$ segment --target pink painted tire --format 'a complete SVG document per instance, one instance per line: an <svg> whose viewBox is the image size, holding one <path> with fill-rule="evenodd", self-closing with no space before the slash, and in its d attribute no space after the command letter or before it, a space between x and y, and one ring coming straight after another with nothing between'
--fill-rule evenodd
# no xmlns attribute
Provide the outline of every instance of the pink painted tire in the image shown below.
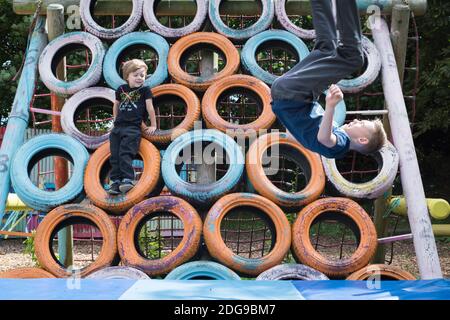
<svg viewBox="0 0 450 320"><path fill-rule="evenodd" d="M144 19L146 23L150 30L166 38L176 39L198 31L201 29L206 19L208 11L208 0L196 0L197 10L193 20L190 24L180 28L170 28L163 25L159 22L155 14L154 5L160 1L157 0L144 0L143 13Z"/></svg>
<svg viewBox="0 0 450 320"><path fill-rule="evenodd" d="M128 20L124 23L116 28L110 29L105 28L97 24L94 20L92 16L92 11L97 1L95 0L80 0L80 14L83 24L88 32L100 38L105 39L115 39L119 38L124 35L131 32L138 26L140 22L142 17L143 5L143 0L132 0L132 11L130 16Z"/></svg>
<svg viewBox="0 0 450 320"><path fill-rule="evenodd" d="M71 95L83 89L96 85L101 78L102 72L103 61L105 54L105 49L100 39L90 33L84 32L73 32L66 33L52 40L43 50L39 59L39 73L42 81L49 90L60 95ZM92 60L88 69L81 77L75 80L67 82L56 78L55 73L57 62L68 52L81 46L88 47L92 55Z"/></svg>
<svg viewBox="0 0 450 320"><path fill-rule="evenodd" d="M285 7L286 0L275 0L275 14L279 22L285 30L290 32L303 39L313 39L317 36L314 29L305 29L297 26L291 22L287 15Z"/></svg>
<svg viewBox="0 0 450 320"><path fill-rule="evenodd" d="M61 125L64 132L81 142L86 147L90 149L96 149L108 140L109 132L100 136L90 136L79 131L75 124L74 119L77 112L89 101L101 99L110 101L113 105L115 101L115 91L109 88L99 87L92 87L81 90L68 99L64 105L61 112Z"/></svg>

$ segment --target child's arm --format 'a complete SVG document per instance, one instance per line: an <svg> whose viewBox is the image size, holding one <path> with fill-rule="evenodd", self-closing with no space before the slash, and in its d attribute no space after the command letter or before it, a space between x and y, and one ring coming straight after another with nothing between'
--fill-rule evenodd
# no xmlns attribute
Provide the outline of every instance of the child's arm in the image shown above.
<svg viewBox="0 0 450 320"><path fill-rule="evenodd" d="M328 93L326 99L326 105L325 112L323 116L322 121L320 125L317 137L318 141L325 146L330 148L335 146L337 141L336 136L332 132L333 121L333 117L335 109L336 104L343 99L343 94L339 87L335 85L331 85Z"/></svg>
<svg viewBox="0 0 450 320"><path fill-rule="evenodd" d="M119 110L118 110L120 102L116 100L115 101L113 105L113 121L115 121L117 117L118 113Z"/></svg>
<svg viewBox="0 0 450 320"><path fill-rule="evenodd" d="M146 108L149 116L150 122L150 127L147 127L146 130L148 134L149 134L153 133L156 129L156 117L152 101L152 99L147 99L146 102Z"/></svg>

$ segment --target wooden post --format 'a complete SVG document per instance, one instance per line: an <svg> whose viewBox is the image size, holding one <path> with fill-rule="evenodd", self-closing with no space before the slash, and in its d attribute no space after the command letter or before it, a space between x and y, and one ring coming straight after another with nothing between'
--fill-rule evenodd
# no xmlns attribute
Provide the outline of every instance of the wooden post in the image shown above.
<svg viewBox="0 0 450 320"><path fill-rule="evenodd" d="M50 4L47 8L47 24L48 40L51 41L64 33L65 26L64 17L64 7L60 4ZM64 266L68 267L73 264L73 245L72 226L69 226L58 232L58 246L59 260ZM54 157L54 164L55 186L57 190L63 187L68 182L68 165L67 160L62 157ZM61 111L61 110L66 100L52 92L51 95L51 107L52 111ZM65 57L58 65L56 69L56 77L61 80L66 80ZM52 131L58 133L63 132L61 125L60 116L52 115Z"/></svg>
<svg viewBox="0 0 450 320"><path fill-rule="evenodd" d="M408 215L410 225L413 236L414 245L420 274L423 280L442 278L442 272L436 246L430 219L428 214L424 191L408 117L404 100L393 49L387 24L384 18L380 17L376 23L372 25L372 31L375 44L380 52L382 63L382 81L383 89L389 112L389 119L392 131L393 142L398 151L400 160L400 174L404 193L409 210Z"/></svg>
<svg viewBox="0 0 450 320"><path fill-rule="evenodd" d="M182 15L194 15L196 8L195 2L190 0L162 0L158 9L158 16L171 15L175 16ZM132 8L132 0L98 0L94 10L94 15L130 15ZM259 12L258 1L250 0L229 0L223 2L221 10L224 14L235 15L254 15ZM395 4L404 2L404 0L357 0L357 2L360 14L372 15L372 11L367 12L373 4L381 9L381 14L385 14L390 15ZM311 14L310 0L288 0L286 3L286 12L290 15L307 15ZM13 9L16 14L27 15L34 13L36 6L36 0L13 0ZM416 16L424 15L427 9L427 0L408 0L409 6ZM79 0L60 0L56 2L64 5L65 9L71 6L79 6ZM43 0L42 9L41 14L46 14L45 8L51 3L55 3L55 0Z"/></svg>
<svg viewBox="0 0 450 320"><path fill-rule="evenodd" d="M10 167L12 159L18 149L23 143L29 118L29 107L33 97L37 75L37 66L39 57L46 44L47 40L45 34L45 19L41 17L37 17L36 23L25 56L25 61L9 117L5 133L0 150L0 221L2 221L5 211L5 207L10 187Z"/></svg>
<svg viewBox="0 0 450 320"><path fill-rule="evenodd" d="M409 26L410 10L408 5L399 4L394 6L391 22L391 38L398 70L399 79L401 84L403 84L407 46ZM378 237L384 237L387 224L387 220L383 218L388 207L389 199L392 194L392 187L386 193L384 197L380 197L374 201L375 212L374 217L374 221L377 231ZM372 262L384 264L385 262L385 245L379 245ZM389 140L393 140L392 139L388 114L383 115L383 123ZM385 102L385 110L387 106Z"/></svg>

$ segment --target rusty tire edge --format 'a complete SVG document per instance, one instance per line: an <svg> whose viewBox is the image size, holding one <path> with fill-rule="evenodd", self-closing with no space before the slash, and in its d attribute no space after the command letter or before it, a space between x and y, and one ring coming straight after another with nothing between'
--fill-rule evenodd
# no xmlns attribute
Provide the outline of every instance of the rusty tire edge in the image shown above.
<svg viewBox="0 0 450 320"><path fill-rule="evenodd" d="M203 232L206 245L211 256L220 262L233 270L245 275L257 276L262 272L272 267L281 263L288 251L291 241L290 226L288 221L282 210L275 204L271 201L261 196L248 193L235 193L224 196L220 199L212 206L207 215L204 223ZM221 222L228 212L239 206L250 206L255 207L263 211L272 222L276 231L276 241L273 250L262 258L252 259L241 257L228 248L224 242L221 235L220 226Z"/></svg>
<svg viewBox="0 0 450 320"><path fill-rule="evenodd" d="M140 269L150 276L153 276L165 274L192 258L196 253L200 245L200 241L202 226L202 222L200 217L195 208L183 199L172 196L158 196L142 201L129 210L123 218L119 226L118 233L118 248L120 256L124 265ZM177 217L183 222L184 230L183 238L177 248L166 256L160 259L152 260L142 257L136 248L135 241L135 233L141 221L156 212L169 212Z"/></svg>
<svg viewBox="0 0 450 320"><path fill-rule="evenodd" d="M317 154L310 151L305 148L285 133L271 133L262 136L255 140L249 148L246 157L246 172L251 184L258 193L284 208L296 208L310 203L318 198L325 188L325 175L320 158ZM269 179L266 175L262 163L262 157L265 151L273 145L278 143L286 145L294 149L304 155L311 169L311 176L305 188L299 192L293 193L286 192L276 187Z"/></svg>
<svg viewBox="0 0 450 320"><path fill-rule="evenodd" d="M416 280L416 278L410 273L397 267L391 265L375 264L374 265L370 265L364 268L353 273L346 278L346 280L366 280L373 277L384 276L394 280Z"/></svg>
<svg viewBox="0 0 450 320"><path fill-rule="evenodd" d="M27 267L25 268L18 268L6 271L0 273L0 278L5 278L26 279L50 278L56 278L53 274L45 270L40 268L31 267Z"/></svg>
<svg viewBox="0 0 450 320"><path fill-rule="evenodd" d="M301 210L292 227L292 252L295 258L302 263L311 267L325 274L330 277L341 277L346 276L366 266L375 253L377 246L377 236L375 227L370 217L359 204L350 199L342 198L323 198L311 203ZM342 259L336 262L325 257L315 250L310 240L310 229L315 219L325 212L330 211L338 212L345 215L354 221L360 232L360 242L357 249L350 258Z"/></svg>
<svg viewBox="0 0 450 320"><path fill-rule="evenodd" d="M68 204L68 205L59 206L48 213L39 225L36 231L35 240L35 246L36 256L40 264L44 269L58 277L63 278L72 276L72 272L62 266L54 259L50 248L51 238L52 234L57 227L68 218L75 217L88 219L95 224L102 234L103 242L102 247L97 259L88 266L80 270L80 276L83 277L92 272L112 264L117 252L116 227L107 214L101 209L91 205Z"/></svg>

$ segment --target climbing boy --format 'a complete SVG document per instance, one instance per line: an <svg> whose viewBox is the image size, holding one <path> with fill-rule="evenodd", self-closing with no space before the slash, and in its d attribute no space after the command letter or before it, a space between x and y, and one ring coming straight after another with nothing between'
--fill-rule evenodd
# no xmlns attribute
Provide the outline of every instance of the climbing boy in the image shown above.
<svg viewBox="0 0 450 320"><path fill-rule="evenodd" d="M272 108L277 117L298 142L307 148L328 158L342 158L350 149L366 154L374 152L380 149L386 141L386 136L381 121L355 120L346 125L339 127L333 126L333 116L335 107L343 97L343 93L337 85L329 86L363 67L364 59L361 43L361 29L356 0L336 0L336 24L334 20L332 0L311 0L313 22L316 32L316 41L313 51L304 59L274 82L271 89L272 99ZM326 98L326 107L323 115L310 114L316 105L321 94L326 88L330 88Z"/></svg>
<svg viewBox="0 0 450 320"><path fill-rule="evenodd" d="M116 195L127 192L134 187L135 183L132 163L133 159L138 152L141 138L141 126L145 127L146 133L151 135L156 129L156 117L152 102L152 93L150 87L144 85L148 68L144 61L138 59L134 59L124 63L122 67L123 77L128 83L120 86L116 91L115 96L116 100L113 106L114 127L110 134L110 151L111 153L110 162L112 169L110 175L111 184L108 193L112 195ZM144 126L143 121L148 117L150 120L150 127Z"/></svg>

